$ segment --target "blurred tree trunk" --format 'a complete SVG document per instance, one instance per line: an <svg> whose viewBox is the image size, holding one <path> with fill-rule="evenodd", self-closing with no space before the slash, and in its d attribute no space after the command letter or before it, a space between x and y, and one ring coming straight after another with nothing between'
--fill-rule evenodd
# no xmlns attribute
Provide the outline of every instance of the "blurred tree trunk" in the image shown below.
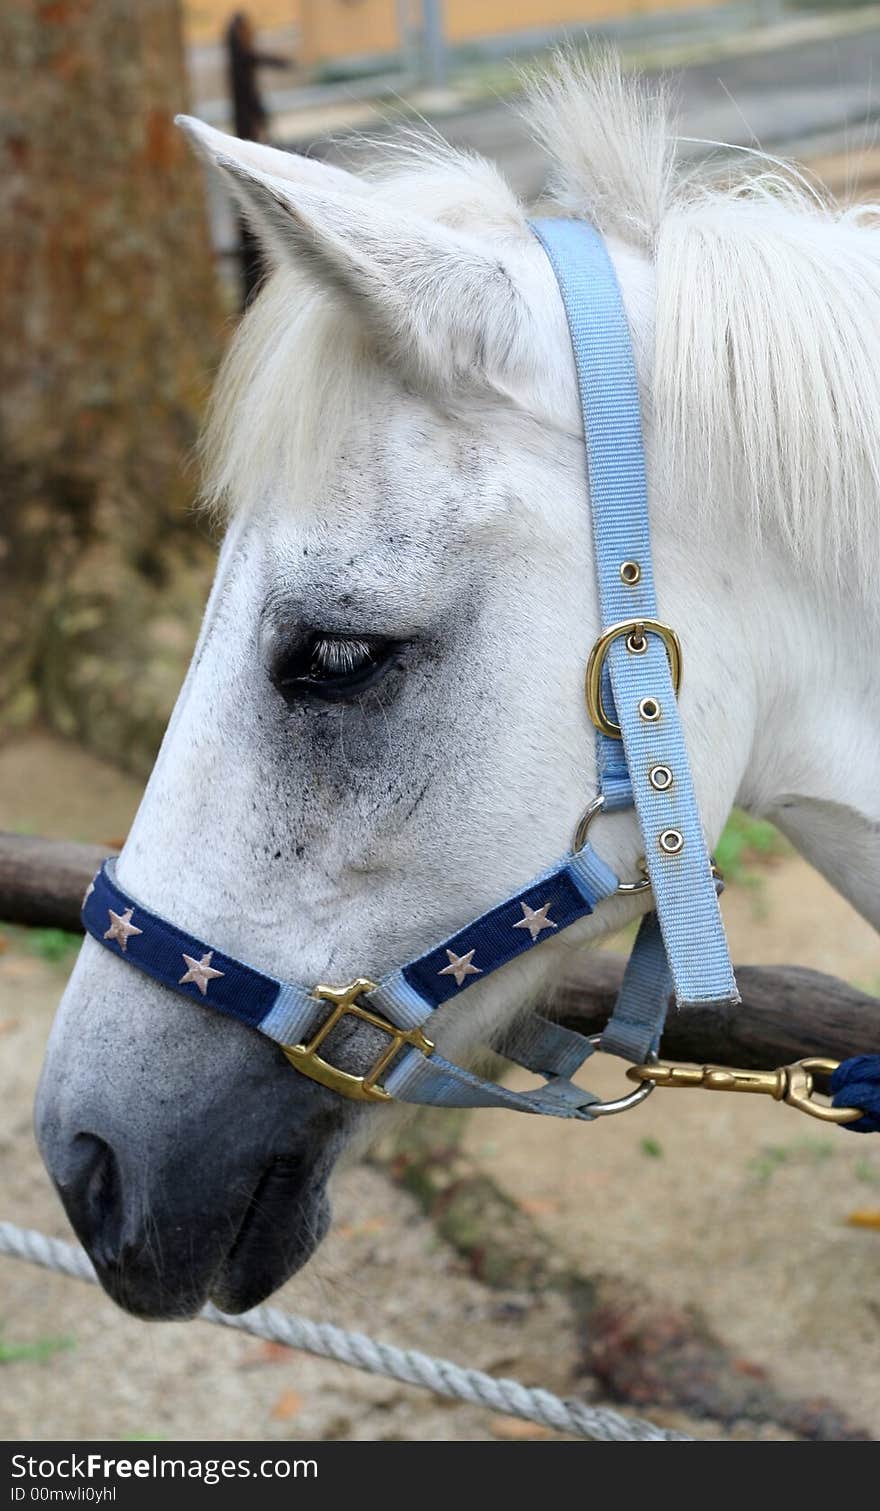
<svg viewBox="0 0 880 1511"><path fill-rule="evenodd" d="M208 235L201 174L171 121L187 100L178 0L4 0L0 18L0 319L0 728L42 714L56 727L137 770L148 770L194 637L210 569L211 552L190 511L196 483L190 459L202 402L219 343L222 317Z"/></svg>

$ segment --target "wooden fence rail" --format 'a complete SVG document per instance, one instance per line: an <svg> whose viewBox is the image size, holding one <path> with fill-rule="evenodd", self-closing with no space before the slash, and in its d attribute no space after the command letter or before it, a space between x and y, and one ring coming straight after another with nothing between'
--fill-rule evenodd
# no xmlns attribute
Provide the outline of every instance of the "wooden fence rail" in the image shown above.
<svg viewBox="0 0 880 1511"><path fill-rule="evenodd" d="M834 977L795 966L764 967L747 965L736 968L743 1001L736 1009L671 1009L662 1048L668 1058L767 1069L814 1053L840 1058L863 1053L876 1053L880 1044L880 1000ZM0 919L14 923L80 930L79 913L83 890L106 854L100 847L0 832ZM610 1014L625 966L621 957L602 951L584 952L543 1009L549 1015L587 1034L600 1031Z"/></svg>

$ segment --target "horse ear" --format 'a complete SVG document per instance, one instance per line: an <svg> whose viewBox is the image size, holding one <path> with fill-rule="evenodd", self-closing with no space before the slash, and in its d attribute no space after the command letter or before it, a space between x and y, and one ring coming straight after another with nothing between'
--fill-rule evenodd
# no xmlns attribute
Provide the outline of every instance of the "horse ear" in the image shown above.
<svg viewBox="0 0 880 1511"><path fill-rule="evenodd" d="M505 382L505 375L520 354L527 316L525 303L504 260L479 237L397 209L356 179L358 193L347 192L347 174L341 192L336 169L307 159L308 177L264 171L255 160L250 143L241 143L183 118L180 123L229 179L233 193L275 262L305 267L320 285L348 302L387 361L405 372L409 380L432 391Z"/></svg>
<svg viewBox="0 0 880 1511"><path fill-rule="evenodd" d="M295 153L231 136L193 117L181 114L175 117L175 124L186 134L196 151L211 164L219 165L227 159L255 172L294 183L330 189L334 192L358 194L366 192L367 185L355 175L333 165Z"/></svg>

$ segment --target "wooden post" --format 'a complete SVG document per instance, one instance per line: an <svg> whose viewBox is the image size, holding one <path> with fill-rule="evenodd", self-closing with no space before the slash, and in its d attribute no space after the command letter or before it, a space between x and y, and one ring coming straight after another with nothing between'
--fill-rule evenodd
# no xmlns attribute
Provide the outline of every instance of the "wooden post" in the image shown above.
<svg viewBox="0 0 880 1511"><path fill-rule="evenodd" d="M735 968L743 1001L733 1008L676 1008L671 1004L663 1039L663 1055L667 1058L754 1068L773 1068L813 1054L841 1059L858 1054L877 1053L880 1036L880 1000L828 974L796 966L744 966ZM625 962L619 955L596 951L585 954L554 994L547 1015L583 1033L598 1033L609 1017L619 989Z"/></svg>

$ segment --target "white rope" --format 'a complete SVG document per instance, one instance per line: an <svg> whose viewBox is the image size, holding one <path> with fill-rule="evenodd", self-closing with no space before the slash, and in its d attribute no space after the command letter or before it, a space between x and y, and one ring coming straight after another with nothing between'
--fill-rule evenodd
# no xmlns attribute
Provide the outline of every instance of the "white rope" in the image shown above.
<svg viewBox="0 0 880 1511"><path fill-rule="evenodd" d="M597 1441L688 1441L686 1435L659 1428L641 1419L625 1417L613 1410L593 1407L572 1399L564 1400L547 1391L504 1378L496 1378L414 1350L403 1350L327 1323L319 1323L263 1305L239 1316L224 1314L209 1304L199 1314L202 1320L239 1330L278 1343L487 1408L493 1411L530 1420L574 1436ZM83 1249L58 1239L0 1221L0 1253L97 1285L95 1270Z"/></svg>

